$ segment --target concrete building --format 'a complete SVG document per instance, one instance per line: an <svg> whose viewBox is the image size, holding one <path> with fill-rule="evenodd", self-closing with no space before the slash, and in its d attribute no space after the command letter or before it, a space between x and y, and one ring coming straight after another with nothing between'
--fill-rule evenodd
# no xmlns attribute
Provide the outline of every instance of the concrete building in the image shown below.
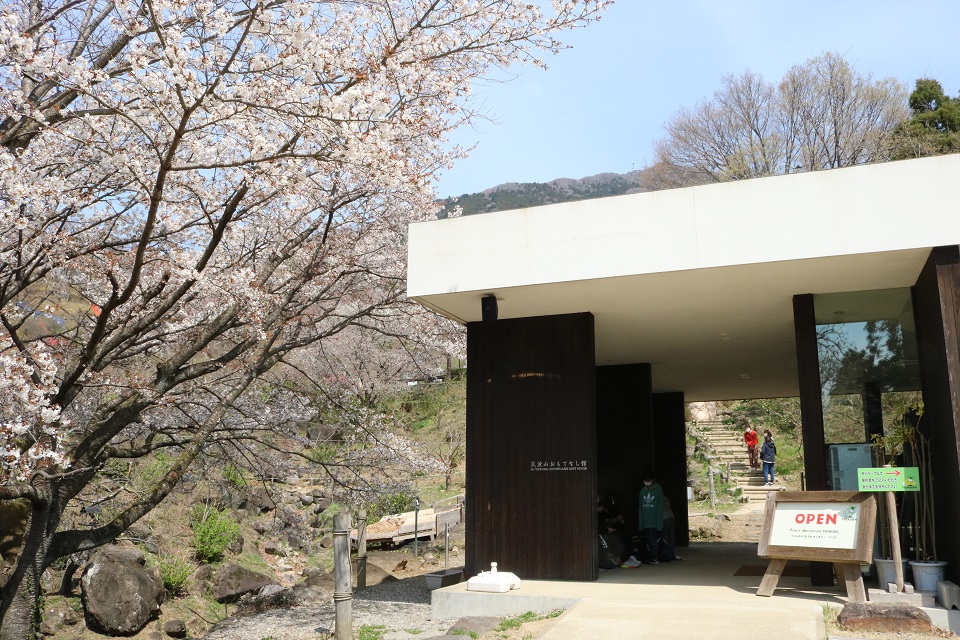
<svg viewBox="0 0 960 640"><path fill-rule="evenodd" d="M954 155L577 202L416 224L410 227L408 295L468 327L467 467L467 571L474 574L494 560L525 578L593 580L597 575L595 503L598 490L616 488L626 506L633 506L645 470L653 468L675 506L678 534L686 534L684 406L686 402L787 396L801 399L807 490L828 489L836 479L830 465L830 445L838 441L865 443L883 428L883 394L921 392L925 408L921 426L933 441L934 493L940 554L955 577L960 566L960 507L960 346L960 155ZM872 343L874 364L860 369L828 360ZM830 412L841 406L861 411L860 432L838 431ZM830 353L817 331L843 347ZM636 507L628 511L628 526L635 525Z"/></svg>

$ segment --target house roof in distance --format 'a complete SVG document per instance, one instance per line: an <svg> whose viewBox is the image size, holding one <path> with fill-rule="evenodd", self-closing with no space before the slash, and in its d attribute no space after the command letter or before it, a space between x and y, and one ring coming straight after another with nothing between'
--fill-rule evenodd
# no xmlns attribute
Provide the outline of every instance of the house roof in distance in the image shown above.
<svg viewBox="0 0 960 640"><path fill-rule="evenodd" d="M655 392L683 391L688 401L798 395L792 304L794 294L860 291L913 286L932 247L960 244L960 154L589 200L411 224L408 255L408 296L459 322L481 320L481 297L491 294L498 296L500 319L590 311L595 317L597 365L651 362Z"/></svg>

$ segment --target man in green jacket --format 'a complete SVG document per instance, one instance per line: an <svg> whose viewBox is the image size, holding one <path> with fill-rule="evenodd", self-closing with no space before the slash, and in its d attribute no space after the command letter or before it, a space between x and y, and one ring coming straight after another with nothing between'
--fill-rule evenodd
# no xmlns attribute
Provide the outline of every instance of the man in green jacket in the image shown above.
<svg viewBox="0 0 960 640"><path fill-rule="evenodd" d="M647 555L643 561L648 564L658 564L658 543L663 526L664 512L664 495L661 486L657 483L654 473L650 472L644 476L644 486L641 490L639 498L639 518L640 528L646 538Z"/></svg>

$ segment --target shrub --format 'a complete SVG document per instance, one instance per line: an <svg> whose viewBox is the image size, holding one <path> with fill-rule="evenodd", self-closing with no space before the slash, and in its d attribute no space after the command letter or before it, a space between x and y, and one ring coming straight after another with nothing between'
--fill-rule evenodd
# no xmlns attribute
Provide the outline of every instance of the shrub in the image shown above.
<svg viewBox="0 0 960 640"><path fill-rule="evenodd" d="M243 489L249 485L246 475L243 470L231 464L228 464L224 467L223 474L224 481L229 485L237 489Z"/></svg>
<svg viewBox="0 0 960 640"><path fill-rule="evenodd" d="M171 596L181 595L183 593L187 580L193 572L193 565L186 560L174 556L160 555L156 561L156 565L159 571L163 586Z"/></svg>
<svg viewBox="0 0 960 640"><path fill-rule="evenodd" d="M199 561L205 563L211 563L221 560L226 549L239 535L239 524L229 518L224 512L205 505L197 505L191 515L191 528L193 532L193 544L196 556Z"/></svg>
<svg viewBox="0 0 960 640"><path fill-rule="evenodd" d="M368 521L372 522L378 520L384 516L401 513L408 511L413 510L416 494L411 491L401 491L396 493L386 494L381 496L373 503L368 508Z"/></svg>

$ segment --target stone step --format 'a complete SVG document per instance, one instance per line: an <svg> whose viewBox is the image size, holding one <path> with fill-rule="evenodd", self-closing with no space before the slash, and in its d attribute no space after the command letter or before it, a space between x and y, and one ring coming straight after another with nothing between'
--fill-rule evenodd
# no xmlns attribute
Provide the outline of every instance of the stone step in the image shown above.
<svg viewBox="0 0 960 640"><path fill-rule="evenodd" d="M762 477L755 478L741 478L735 479L735 483L738 487L743 488L747 488L762 487L764 484Z"/></svg>
<svg viewBox="0 0 960 640"><path fill-rule="evenodd" d="M750 501L762 501L766 499L767 495L770 491L779 491L786 490L786 487L779 485L775 485L771 487L758 486L741 487L741 495L745 496Z"/></svg>
<svg viewBox="0 0 960 640"><path fill-rule="evenodd" d="M722 445L710 445L710 449L719 452L735 455L746 455L747 451L744 446L735 444L724 444Z"/></svg>
<svg viewBox="0 0 960 640"><path fill-rule="evenodd" d="M741 486L740 489L745 492L751 492L768 491L772 490L777 491L782 490L786 490L786 487L779 483L776 483L771 487L764 486L762 482L760 485L751 485Z"/></svg>
<svg viewBox="0 0 960 640"><path fill-rule="evenodd" d="M737 455L715 454L712 455L713 460L723 463L731 463L731 465L738 464L742 464L746 465L747 457L745 453L742 453Z"/></svg>

